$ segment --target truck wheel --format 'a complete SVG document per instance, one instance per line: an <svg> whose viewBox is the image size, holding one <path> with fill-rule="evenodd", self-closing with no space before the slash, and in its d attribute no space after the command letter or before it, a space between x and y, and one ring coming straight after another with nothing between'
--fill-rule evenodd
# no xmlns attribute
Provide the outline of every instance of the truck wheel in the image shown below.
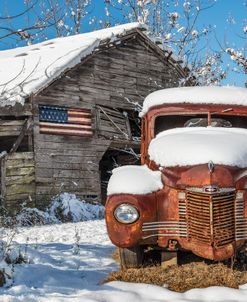
<svg viewBox="0 0 247 302"><path fill-rule="evenodd" d="M130 248L119 248L120 259L121 267L122 269L133 268L138 268L141 266L142 266L144 252L142 247L138 245Z"/></svg>

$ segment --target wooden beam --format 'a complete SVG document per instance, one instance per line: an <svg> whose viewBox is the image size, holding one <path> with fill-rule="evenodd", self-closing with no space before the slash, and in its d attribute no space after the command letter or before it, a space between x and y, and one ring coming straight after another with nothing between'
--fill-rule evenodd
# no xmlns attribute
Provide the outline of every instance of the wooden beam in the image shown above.
<svg viewBox="0 0 247 302"><path fill-rule="evenodd" d="M1 205L4 205L5 198L6 192L6 155L8 154L4 154L0 159L1 169Z"/></svg>
<svg viewBox="0 0 247 302"><path fill-rule="evenodd" d="M109 147L110 148L122 148L120 149L129 148L133 148L140 149L140 147L141 143L137 141L120 140L116 141L112 141Z"/></svg>
<svg viewBox="0 0 247 302"><path fill-rule="evenodd" d="M29 119L26 119L21 131L17 139L13 145L9 153L10 154L14 153L15 152L16 152L22 141L27 132L32 124L32 122L31 118L27 118Z"/></svg>
<svg viewBox="0 0 247 302"><path fill-rule="evenodd" d="M126 114L126 118L125 123L126 121L126 126L128 134L129 141L130 139L132 142L132 135L130 123L129 119L128 114Z"/></svg>

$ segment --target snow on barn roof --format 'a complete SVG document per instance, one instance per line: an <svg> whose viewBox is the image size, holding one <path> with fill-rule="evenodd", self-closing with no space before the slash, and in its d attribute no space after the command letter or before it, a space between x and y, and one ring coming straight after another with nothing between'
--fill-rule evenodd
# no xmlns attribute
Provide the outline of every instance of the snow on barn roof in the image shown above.
<svg viewBox="0 0 247 302"><path fill-rule="evenodd" d="M33 45L2 51L0 51L0 106L15 105L15 102L24 103L26 97L37 92L45 87L58 77L66 70L80 63L81 59L89 55L99 47L100 43L106 40L113 42L120 36L131 30L139 28L144 28L144 25L137 23L130 23L92 32L50 40Z"/></svg>
<svg viewBox="0 0 247 302"><path fill-rule="evenodd" d="M166 104L177 104L181 103L202 104L217 104L236 105L240 105L247 106L247 89L245 88L230 86L206 86L204 87L196 86L194 87L187 87L171 88L159 90L154 92L147 96L143 103L143 107L142 111L140 115L142 116L148 112L148 110L155 106Z"/></svg>

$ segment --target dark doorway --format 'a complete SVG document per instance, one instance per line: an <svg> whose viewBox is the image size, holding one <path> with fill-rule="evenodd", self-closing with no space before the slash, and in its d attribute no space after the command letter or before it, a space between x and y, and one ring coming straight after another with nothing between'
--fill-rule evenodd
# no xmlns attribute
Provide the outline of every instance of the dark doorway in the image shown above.
<svg viewBox="0 0 247 302"><path fill-rule="evenodd" d="M107 186L113 169L124 165L140 165L140 158L139 154L140 152L139 148L123 148L125 149L117 148L109 148L105 153L102 158L99 164L100 173L101 177L101 189L102 203L105 204L107 197Z"/></svg>

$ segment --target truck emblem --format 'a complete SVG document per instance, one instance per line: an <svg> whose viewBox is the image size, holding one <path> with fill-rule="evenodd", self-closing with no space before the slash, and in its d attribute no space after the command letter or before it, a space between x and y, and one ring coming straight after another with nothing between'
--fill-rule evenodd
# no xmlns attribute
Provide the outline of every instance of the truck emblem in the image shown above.
<svg viewBox="0 0 247 302"><path fill-rule="evenodd" d="M203 191L206 193L215 193L219 191L219 187L215 185L208 185L210 186L205 186L203 187Z"/></svg>
<svg viewBox="0 0 247 302"><path fill-rule="evenodd" d="M212 161L211 160L208 164L208 168L210 172L211 173L212 173L214 169L214 165Z"/></svg>

